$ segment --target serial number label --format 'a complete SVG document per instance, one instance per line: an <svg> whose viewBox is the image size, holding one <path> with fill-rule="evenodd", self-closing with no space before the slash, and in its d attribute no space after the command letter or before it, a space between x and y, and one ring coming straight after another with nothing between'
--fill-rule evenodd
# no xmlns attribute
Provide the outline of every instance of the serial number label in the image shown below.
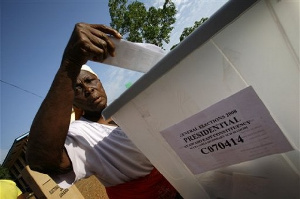
<svg viewBox="0 0 300 199"><path fill-rule="evenodd" d="M222 150L226 148L234 146L240 144L244 142L244 139L239 135L237 139L232 138L227 140L224 141L226 142L219 142L215 144L213 144L207 147L201 148L200 150L202 154L207 154L212 153L216 151Z"/></svg>

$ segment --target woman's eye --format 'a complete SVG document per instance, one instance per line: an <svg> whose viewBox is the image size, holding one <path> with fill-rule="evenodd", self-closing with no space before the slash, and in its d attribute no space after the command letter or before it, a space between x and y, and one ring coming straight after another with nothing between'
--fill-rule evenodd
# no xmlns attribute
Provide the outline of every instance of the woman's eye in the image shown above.
<svg viewBox="0 0 300 199"><path fill-rule="evenodd" d="M85 82L88 83L94 82L92 81L95 79L86 79Z"/></svg>

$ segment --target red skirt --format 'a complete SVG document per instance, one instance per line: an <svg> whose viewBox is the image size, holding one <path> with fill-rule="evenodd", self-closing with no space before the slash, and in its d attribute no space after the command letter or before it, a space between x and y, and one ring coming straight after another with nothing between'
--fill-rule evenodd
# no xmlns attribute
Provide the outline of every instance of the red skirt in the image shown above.
<svg viewBox="0 0 300 199"><path fill-rule="evenodd" d="M170 184L158 170L154 168L151 172L151 173L141 178L130 181L125 183L110 187L106 187L107 195L108 195L110 199L172 199L176 198L177 192L174 187Z"/></svg>

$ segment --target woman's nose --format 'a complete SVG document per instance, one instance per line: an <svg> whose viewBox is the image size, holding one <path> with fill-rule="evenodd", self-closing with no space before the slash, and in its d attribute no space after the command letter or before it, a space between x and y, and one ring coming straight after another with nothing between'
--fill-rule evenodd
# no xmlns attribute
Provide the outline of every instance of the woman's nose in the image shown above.
<svg viewBox="0 0 300 199"><path fill-rule="evenodd" d="M85 88L84 92L86 98L87 97L95 90L91 87L87 86L85 86L84 90Z"/></svg>

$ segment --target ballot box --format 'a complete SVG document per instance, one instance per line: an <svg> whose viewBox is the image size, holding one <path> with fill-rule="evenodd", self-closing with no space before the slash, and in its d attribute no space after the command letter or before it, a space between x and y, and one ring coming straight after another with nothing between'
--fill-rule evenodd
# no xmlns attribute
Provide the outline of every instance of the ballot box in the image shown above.
<svg viewBox="0 0 300 199"><path fill-rule="evenodd" d="M235 199L246 198L299 198L299 175L300 171L299 156L299 1L289 0L279 0L245 1L234 0L229 1L178 46L166 55L117 99L102 112L105 118L112 117L136 145L171 183L184 198L231 198Z"/></svg>

